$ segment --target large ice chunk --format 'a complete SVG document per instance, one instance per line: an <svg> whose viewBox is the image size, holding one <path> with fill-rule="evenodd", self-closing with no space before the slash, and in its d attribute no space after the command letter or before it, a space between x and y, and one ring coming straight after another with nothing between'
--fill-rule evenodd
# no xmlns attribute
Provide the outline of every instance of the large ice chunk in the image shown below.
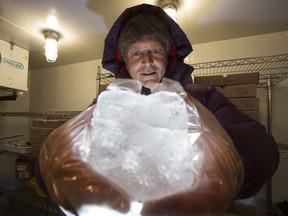
<svg viewBox="0 0 288 216"><path fill-rule="evenodd" d="M176 93L165 91L160 91L147 96L142 95L134 92L118 89L102 92L93 111L93 118L91 122L92 129L90 135L92 140L88 160L95 170L107 177L121 187L132 197L138 201L144 201L150 199L158 198L190 188L195 180L195 172L194 161L197 160L198 152L195 146L191 140L196 140L200 133L194 133L191 139L191 133L188 137L188 116L186 104L183 98Z"/></svg>

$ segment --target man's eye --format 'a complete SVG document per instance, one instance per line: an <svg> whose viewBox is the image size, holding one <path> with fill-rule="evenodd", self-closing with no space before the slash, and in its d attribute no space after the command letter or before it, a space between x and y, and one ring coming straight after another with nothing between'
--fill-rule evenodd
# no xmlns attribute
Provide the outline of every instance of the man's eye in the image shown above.
<svg viewBox="0 0 288 216"><path fill-rule="evenodd" d="M141 52L140 51L136 51L132 53L132 56L140 56L141 54Z"/></svg>
<svg viewBox="0 0 288 216"><path fill-rule="evenodd" d="M152 54L162 54L162 50L160 49L154 49L150 51Z"/></svg>

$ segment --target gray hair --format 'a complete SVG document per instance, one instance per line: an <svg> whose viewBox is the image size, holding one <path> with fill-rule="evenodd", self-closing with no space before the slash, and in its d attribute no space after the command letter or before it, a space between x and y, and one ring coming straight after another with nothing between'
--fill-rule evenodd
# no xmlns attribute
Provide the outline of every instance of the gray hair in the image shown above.
<svg viewBox="0 0 288 216"><path fill-rule="evenodd" d="M125 60L126 49L130 44L140 40L146 39L150 39L157 40L161 43L165 50L167 55L170 50L171 37L171 33L169 32L168 25L163 21L157 17L152 15L143 14L139 15L133 17L125 23L122 29L118 38L118 48L120 51L122 58Z"/></svg>

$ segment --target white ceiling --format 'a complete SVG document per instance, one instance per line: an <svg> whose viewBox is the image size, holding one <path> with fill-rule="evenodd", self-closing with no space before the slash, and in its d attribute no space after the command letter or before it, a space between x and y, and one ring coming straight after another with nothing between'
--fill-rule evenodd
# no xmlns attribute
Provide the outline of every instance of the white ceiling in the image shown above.
<svg viewBox="0 0 288 216"><path fill-rule="evenodd" d="M138 4L145 3L157 5L158 0L90 0L0 0L0 39L11 42L30 51L29 58L29 70L33 70L50 67L98 59L102 59L104 40L111 26L118 16L127 8ZM288 30L288 0L178 0L178 23L186 33L192 44L196 44L262 34L284 31ZM59 21L59 28L57 29L61 35L59 43L59 57L55 63L47 63L43 54L43 48L44 38L42 32L46 27L46 17L51 12L55 13Z"/></svg>

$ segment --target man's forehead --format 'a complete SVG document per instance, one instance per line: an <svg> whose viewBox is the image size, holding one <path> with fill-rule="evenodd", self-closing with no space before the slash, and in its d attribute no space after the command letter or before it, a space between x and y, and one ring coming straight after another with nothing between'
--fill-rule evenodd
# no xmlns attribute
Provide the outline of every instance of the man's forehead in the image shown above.
<svg viewBox="0 0 288 216"><path fill-rule="evenodd" d="M128 50L138 49L142 49L159 48L163 48L163 46L158 40L154 40L148 39L150 40L143 40L137 41L133 43L132 43L128 46Z"/></svg>

